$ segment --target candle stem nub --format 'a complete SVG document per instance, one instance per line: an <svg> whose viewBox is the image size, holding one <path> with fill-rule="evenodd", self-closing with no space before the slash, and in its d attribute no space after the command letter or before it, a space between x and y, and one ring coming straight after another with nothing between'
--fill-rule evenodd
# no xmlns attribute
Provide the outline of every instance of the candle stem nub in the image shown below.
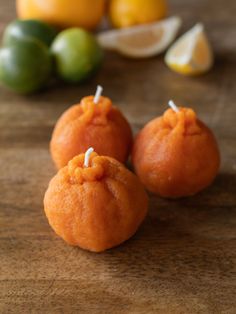
<svg viewBox="0 0 236 314"><path fill-rule="evenodd" d="M103 90L102 86L98 85L97 88L96 93L94 99L94 103L97 104L103 91Z"/></svg>
<svg viewBox="0 0 236 314"><path fill-rule="evenodd" d="M86 151L84 161L84 167L88 167L89 165L89 161L91 153L95 150L91 147Z"/></svg>
<svg viewBox="0 0 236 314"><path fill-rule="evenodd" d="M171 99L168 103L168 104L172 109L174 111L177 113L179 112L179 109Z"/></svg>

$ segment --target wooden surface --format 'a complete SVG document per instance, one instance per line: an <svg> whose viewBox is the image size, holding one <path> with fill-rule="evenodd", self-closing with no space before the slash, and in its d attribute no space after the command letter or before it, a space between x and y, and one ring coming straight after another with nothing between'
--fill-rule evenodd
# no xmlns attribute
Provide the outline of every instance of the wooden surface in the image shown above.
<svg viewBox="0 0 236 314"><path fill-rule="evenodd" d="M235 85L236 71L236 30L235 25L236 7L235 0L214 0L172 0L170 13L179 14L184 18L183 32L199 21L204 22L214 47L216 58L215 68L208 74L197 78L185 78L170 71L163 63L163 56L143 61L130 61L113 53L107 54L103 68L96 78L81 87L59 85L34 96L26 97L20 96L0 88L0 300L0 313L159 313L170 314L218 313L231 314L236 313L235 249L236 205L236 93ZM150 195L150 210L147 219L134 237L119 247L100 254L94 254L68 246L52 232L44 215L42 201L49 180L55 172L48 150L48 144L55 121L64 110L95 90L97 82L104 86L106 95L110 96L132 123L135 133L149 120L164 111L168 100L173 99L183 105L193 107L201 118L213 129L219 141L222 155L222 165L220 173L212 186L195 197L170 202ZM14 18L14 1L0 0L0 25L2 30L7 22Z"/></svg>

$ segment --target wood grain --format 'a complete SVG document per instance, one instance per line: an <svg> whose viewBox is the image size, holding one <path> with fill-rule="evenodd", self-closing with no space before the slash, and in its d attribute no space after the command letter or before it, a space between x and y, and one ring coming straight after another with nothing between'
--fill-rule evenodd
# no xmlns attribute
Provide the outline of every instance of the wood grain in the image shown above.
<svg viewBox="0 0 236 314"><path fill-rule="evenodd" d="M182 33L198 21L204 22L215 51L216 59L215 67L209 74L195 78L182 77L170 71L163 63L163 56L141 61L131 61L112 53L107 53L104 65L98 76L88 83L78 86L68 86L58 85L33 96L25 97L14 94L1 87L0 92L0 306L0 313L149 313L180 314L210 313L236 314L236 269L235 265L236 227L236 92L235 85L236 67L236 30L235 25L236 5L234 0L217 0L213 1L173 0L170 4L171 13L182 15L184 22ZM183 105L193 107L201 118L213 129L219 141L222 157L222 167L219 175L211 187L194 197L175 201L168 201L151 195L149 216L135 236L124 244L102 254L94 254L65 245L50 229L43 212L42 200L49 180L55 171L48 152L48 144L53 127L60 114L67 108L95 90L97 83L103 85L106 93L120 107L131 122L135 133L149 120L164 111L170 98ZM0 0L0 23L1 31L14 16L14 1Z"/></svg>

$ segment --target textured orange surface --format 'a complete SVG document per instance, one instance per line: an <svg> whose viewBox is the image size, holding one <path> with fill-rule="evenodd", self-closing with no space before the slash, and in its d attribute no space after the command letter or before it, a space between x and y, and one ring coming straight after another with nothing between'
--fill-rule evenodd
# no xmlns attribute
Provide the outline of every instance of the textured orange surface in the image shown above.
<svg viewBox="0 0 236 314"><path fill-rule="evenodd" d="M57 167L60 168L64 166L75 156L86 151L91 145L97 153L101 155L111 156L121 162L125 162L128 157L132 143L132 132L129 124L123 115L116 107L112 106L110 99L101 96L97 105L93 103L94 96L89 96L82 99L81 104L73 106L66 111L58 121L55 127L50 144L51 155Z"/></svg>
<svg viewBox="0 0 236 314"><path fill-rule="evenodd" d="M84 153L73 158L66 167L62 168L51 181L45 195L44 202L45 212L51 226L59 236L63 238L67 243L92 251L99 252L118 245L128 239L134 234L146 215L148 204L148 198L143 186L137 177L120 163L114 159L109 157L99 156L93 152L90 157L90 163L88 168L83 167L84 157Z"/></svg>
<svg viewBox="0 0 236 314"><path fill-rule="evenodd" d="M202 122L198 120L194 111L186 108L181 108L179 112L175 113L172 109L168 109L163 116L157 118L149 122L140 132L136 137L133 149L132 156L133 163L137 174L145 185L147 189L163 197L181 197L195 194L206 187L211 184L217 173L220 165L220 156L216 140L208 127Z"/></svg>
<svg viewBox="0 0 236 314"><path fill-rule="evenodd" d="M74 27L83 27L88 29L92 29L96 27L99 23L104 13L105 9L105 0L40 0L17 0L16 3L17 7L17 11L19 18L26 19L39 19L49 23L63 28Z"/></svg>

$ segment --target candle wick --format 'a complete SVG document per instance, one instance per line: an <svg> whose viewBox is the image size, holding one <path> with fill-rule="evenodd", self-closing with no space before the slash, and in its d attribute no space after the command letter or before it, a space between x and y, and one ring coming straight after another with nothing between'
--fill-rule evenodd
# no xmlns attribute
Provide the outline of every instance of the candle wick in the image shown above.
<svg viewBox="0 0 236 314"><path fill-rule="evenodd" d="M168 103L168 104L172 109L174 111L177 113L179 112L179 109L171 99Z"/></svg>
<svg viewBox="0 0 236 314"><path fill-rule="evenodd" d="M97 104L103 91L103 90L102 86L98 85L97 88L96 93L94 99L94 103Z"/></svg>
<svg viewBox="0 0 236 314"><path fill-rule="evenodd" d="M91 153L95 150L91 147L86 151L84 161L84 167L88 167L89 165L89 161Z"/></svg>

